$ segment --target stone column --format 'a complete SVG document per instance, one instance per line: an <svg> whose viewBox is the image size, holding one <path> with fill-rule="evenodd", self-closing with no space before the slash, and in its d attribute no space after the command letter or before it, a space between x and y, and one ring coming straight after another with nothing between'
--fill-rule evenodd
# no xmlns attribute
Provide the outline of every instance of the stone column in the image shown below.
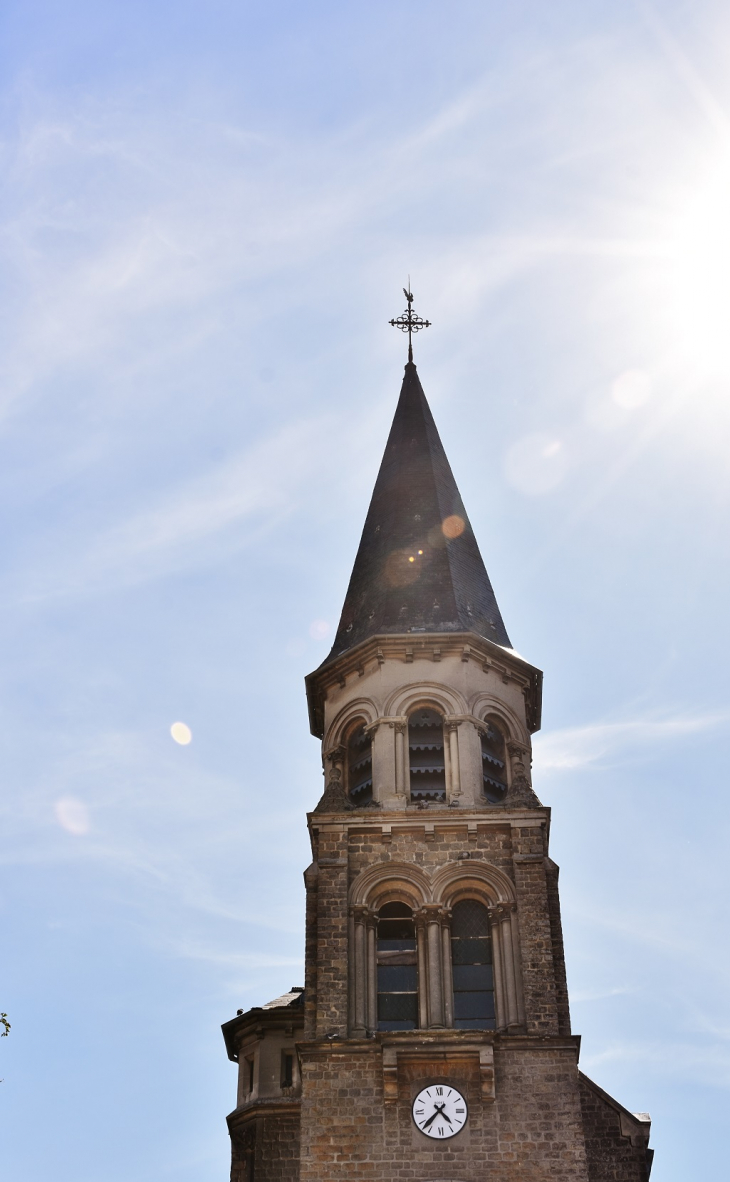
<svg viewBox="0 0 730 1182"><path fill-rule="evenodd" d="M367 929L368 907L363 905L354 905L353 914L354 938L352 980L353 999L352 1014L352 1034L356 1037L364 1037L368 1023L368 966Z"/></svg>
<svg viewBox="0 0 730 1182"><path fill-rule="evenodd" d="M450 912L444 909L441 914L442 968L443 978L444 1018L445 1026L449 1029L453 1027L453 982L451 948Z"/></svg>
<svg viewBox="0 0 730 1182"><path fill-rule="evenodd" d="M504 903L490 909L493 957L495 972L495 998L497 1006L498 1029L516 1029L522 1025L523 1008L517 962L516 913L514 908Z"/></svg>
<svg viewBox="0 0 730 1182"><path fill-rule="evenodd" d="M394 754L395 766L395 789L396 795L402 796L407 799L410 793L407 741L407 722L399 720L388 724L394 729L394 742L395 750Z"/></svg>
<svg viewBox="0 0 730 1182"><path fill-rule="evenodd" d="M441 932L443 912L440 904L426 904L422 909L426 928L427 950L427 976L428 1022L429 1028L444 1028L443 956L443 944Z"/></svg>
<svg viewBox="0 0 730 1182"><path fill-rule="evenodd" d="M377 945L376 941L377 931L377 916L369 910L367 924L367 978L368 982L367 997L367 1025L370 1030L376 1030L378 1026L377 999Z"/></svg>
<svg viewBox="0 0 730 1182"><path fill-rule="evenodd" d="M446 785L447 789L447 801L461 796L461 784L458 742L458 729L461 721L448 720L444 722L445 746L448 750L447 773Z"/></svg>
<svg viewBox="0 0 730 1182"><path fill-rule="evenodd" d="M505 988L504 970L500 924L495 908L490 908L489 911L495 993L495 1003L497 1030L506 1029L507 1023L506 1013L507 1007Z"/></svg>
<svg viewBox="0 0 730 1182"><path fill-rule="evenodd" d="M421 1029L426 1029L429 1024L429 978L427 968L427 928L425 915L423 911L415 911L414 918L416 933L418 972L419 1025Z"/></svg>

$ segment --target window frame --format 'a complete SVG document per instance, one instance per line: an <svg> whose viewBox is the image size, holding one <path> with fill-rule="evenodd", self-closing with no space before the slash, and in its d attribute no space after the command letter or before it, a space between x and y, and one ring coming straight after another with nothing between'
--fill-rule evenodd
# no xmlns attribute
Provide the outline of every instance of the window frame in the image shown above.
<svg viewBox="0 0 730 1182"><path fill-rule="evenodd" d="M374 797L373 768L373 748L372 735L368 730L369 722L364 716L358 716L350 722L343 736L342 744L345 754L344 762L345 780L345 790L349 801L357 807L366 805L373 801ZM360 762L364 763L369 762L370 766L369 792L357 798L352 795L356 785L353 782L353 749L351 745L354 738L361 730L366 737L369 756ZM363 781L364 786L369 782Z"/></svg>
<svg viewBox="0 0 730 1182"><path fill-rule="evenodd" d="M446 713L442 705L429 701L425 701L412 706L408 710L406 717L406 750L408 781L408 801L412 804L422 801L426 803L446 803L448 794L449 769L447 748ZM428 785L422 786L420 791L414 791L418 786L414 781L413 770L419 766L412 761L411 752L416 748L416 744L411 742L411 730L412 720L418 712L434 714L440 719L442 765L439 769L442 785L430 790ZM433 758L432 763L437 763Z"/></svg>
<svg viewBox="0 0 730 1182"><path fill-rule="evenodd" d="M415 913L411 901L391 898L380 901L375 916L375 950L376 1007L377 1029L384 1032L398 1030L415 1030L420 1028L421 996L421 984L419 968L419 936ZM413 970L414 989L381 989L382 971L390 968ZM414 998L413 1017L404 1018L388 1017L381 1016L381 998ZM388 937L381 934L381 925L389 923L395 928L399 924L411 926L412 935L392 937L394 943L413 944L412 948L384 949L380 946ZM394 915L382 915L387 908L398 908L408 914Z"/></svg>
<svg viewBox="0 0 730 1182"><path fill-rule="evenodd" d="M489 758L489 753L485 753L485 744L486 738L483 728L479 730L481 775L480 784L480 798L490 804L502 804L509 790L510 784L510 769L509 750L510 732L504 720L493 711L489 711L481 719L482 726L496 730L501 742L501 761L498 755L492 757L495 761L502 763L504 779L500 780L495 775L493 783L503 785L503 791L499 799L492 799L487 790L487 784L485 776L485 758Z"/></svg>
<svg viewBox="0 0 730 1182"><path fill-rule="evenodd" d="M495 981L493 933L489 907L483 898L472 894L463 894L451 903L449 919L449 952L450 964L452 1028L466 1030L496 1030L498 1021L496 985ZM468 937L454 935L454 912L456 908L469 903L477 904L484 912L486 930L484 936ZM480 967L489 968L488 977L490 984L487 988L477 989L455 988L455 970ZM484 994L487 1000L487 1008L491 1008L493 1014L484 1016L456 1015L459 1008L457 996ZM473 942L484 940L486 947L482 950L472 949L472 956L479 950L484 954L488 953L488 959L479 961L465 961L458 963L455 959L455 941Z"/></svg>

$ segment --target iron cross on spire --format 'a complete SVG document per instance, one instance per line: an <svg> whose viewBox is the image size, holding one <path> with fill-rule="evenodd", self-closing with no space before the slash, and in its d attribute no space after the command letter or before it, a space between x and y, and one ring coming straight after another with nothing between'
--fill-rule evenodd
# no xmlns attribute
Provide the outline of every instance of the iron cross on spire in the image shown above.
<svg viewBox="0 0 730 1182"><path fill-rule="evenodd" d="M412 305L413 297L410 291L410 280L409 283L409 289L403 289L409 307L398 318L392 319L389 323L405 332L408 332L409 337L408 360L411 364L413 360L412 341L412 334L430 326L431 322L423 319L413 312Z"/></svg>

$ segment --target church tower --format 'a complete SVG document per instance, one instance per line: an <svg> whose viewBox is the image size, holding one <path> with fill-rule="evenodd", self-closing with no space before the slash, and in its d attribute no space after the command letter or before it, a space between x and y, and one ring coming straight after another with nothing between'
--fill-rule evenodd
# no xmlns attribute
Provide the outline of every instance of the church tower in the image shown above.
<svg viewBox="0 0 730 1182"><path fill-rule="evenodd" d="M239 1067L238 1106L228 1118L233 1147L232 1182L645 1182L651 1169L648 1115L630 1113L578 1070L579 1038L571 1032L558 894L558 869L548 853L550 810L541 804L531 784L531 736L540 726L542 674L513 649L472 529L416 371L409 342L409 360L332 650L306 683L312 733L322 740L325 790L308 822L313 860L305 875L307 898L305 983L265 1006L242 1013L223 1027L227 1051ZM422 326L408 295L408 311L394 323L409 330Z"/></svg>

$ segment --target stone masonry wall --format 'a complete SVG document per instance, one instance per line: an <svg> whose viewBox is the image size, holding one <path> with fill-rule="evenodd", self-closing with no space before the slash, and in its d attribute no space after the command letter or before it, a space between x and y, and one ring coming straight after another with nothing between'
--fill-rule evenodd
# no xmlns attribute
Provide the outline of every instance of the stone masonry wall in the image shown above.
<svg viewBox="0 0 730 1182"><path fill-rule="evenodd" d="M630 1114L626 1113L627 1134L632 1126L637 1133L634 1137L622 1134L620 1106L612 1104L602 1091L580 1073L580 1090L587 1158L589 1170L588 1174L589 1182L647 1182L651 1169L652 1151L647 1149L644 1131L630 1120Z"/></svg>
<svg viewBox="0 0 730 1182"><path fill-rule="evenodd" d="M473 837L469 840L466 822L461 826L455 821L450 821L450 828L443 828L437 824L433 833L428 835L424 827L405 831L394 828L390 842L384 843L379 833L359 831L354 825L349 837L349 877L352 882L361 871L376 864L390 861L416 864L431 872L448 863L457 861L460 853L469 852L470 857L489 861L513 879L511 830L509 824L502 826L479 826ZM426 822L434 820L433 816L426 813Z"/></svg>
<svg viewBox="0 0 730 1182"><path fill-rule="evenodd" d="M316 1035L317 996L318 976L318 945L317 934L319 873L316 863L312 863L304 875L306 895L305 936L305 986L304 1009L304 1039L313 1039Z"/></svg>
<svg viewBox="0 0 730 1182"><path fill-rule="evenodd" d="M380 1047L344 1046L338 1048L302 1047L304 1094L302 1114L301 1182L432 1182L456 1178L464 1182L562 1182L588 1182L574 1046L558 1043L509 1048L507 1035L496 1056L496 1103L482 1100L477 1054L470 1062L434 1053L433 1061L421 1054L415 1059L399 1062L397 1104L384 1104ZM447 1142L435 1142L422 1135L412 1123L411 1103L425 1082L442 1082L460 1087L470 1108L467 1128Z"/></svg>
<svg viewBox="0 0 730 1182"><path fill-rule="evenodd" d="M290 1113L279 1113L269 1118L262 1119L260 1131L257 1141L254 1178L255 1182L298 1182L300 1174L299 1162L300 1154L300 1115L297 1110Z"/></svg>
<svg viewBox="0 0 730 1182"><path fill-rule="evenodd" d="M348 1010L348 846L346 826L323 828L318 840L317 935L317 980L316 1037L320 1038L334 1035L347 1036Z"/></svg>
<svg viewBox="0 0 730 1182"><path fill-rule="evenodd" d="M552 950L556 989L556 995L558 1011L558 1029L561 1034L569 1035L571 1030L569 1000L558 886L559 868L549 857L545 861L547 893L552 941Z"/></svg>
<svg viewBox="0 0 730 1182"><path fill-rule="evenodd" d="M558 996L553 955L553 933L551 925L545 864L546 855L544 830L532 827L513 830L514 866L519 923L522 971L527 1029L530 1033L559 1034Z"/></svg>
<svg viewBox="0 0 730 1182"><path fill-rule="evenodd" d="M391 840L385 843L379 833L365 832L353 825L349 837L349 878L351 883L363 869L390 862L413 863L431 873L440 867L455 862L463 865L465 876L471 863L481 860L497 867L514 882L517 902L527 1031L541 1034L568 1034L570 1029L562 935L554 872L558 869L545 855L545 829L538 825L514 828L509 825L478 825L475 833L467 834L467 825L452 821L445 828L432 813L434 832L419 828L399 831L394 824ZM319 965L340 954L339 949L331 950L319 945ZM470 860L459 861L465 852Z"/></svg>
<svg viewBox="0 0 730 1182"><path fill-rule="evenodd" d="M298 1182L299 1176L300 1136L300 1119L299 1106L295 1105L288 1111L278 1111L259 1115L231 1128L232 1153L231 1182Z"/></svg>

